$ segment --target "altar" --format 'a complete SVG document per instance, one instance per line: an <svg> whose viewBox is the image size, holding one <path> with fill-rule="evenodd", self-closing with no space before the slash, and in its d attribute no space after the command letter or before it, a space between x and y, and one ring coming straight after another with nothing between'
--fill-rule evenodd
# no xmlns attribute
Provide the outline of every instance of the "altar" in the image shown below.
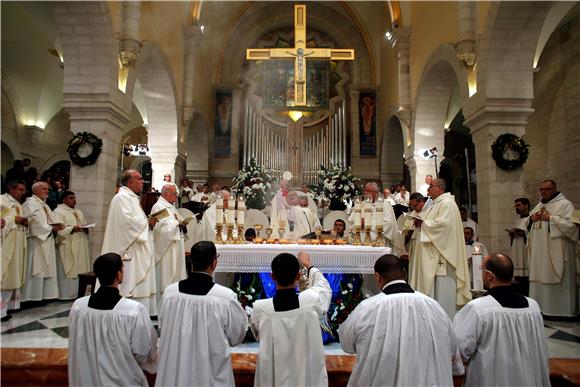
<svg viewBox="0 0 580 387"><path fill-rule="evenodd" d="M244 244L242 245L215 245L219 256L216 272L223 273L258 273L271 271L271 262L275 256L281 253L290 253L296 255L301 251L307 252L311 257L312 264L324 273L367 274L374 274L374 263L382 255L391 253L391 248L387 247L353 246L344 245L340 246L328 245L278 244Z"/></svg>

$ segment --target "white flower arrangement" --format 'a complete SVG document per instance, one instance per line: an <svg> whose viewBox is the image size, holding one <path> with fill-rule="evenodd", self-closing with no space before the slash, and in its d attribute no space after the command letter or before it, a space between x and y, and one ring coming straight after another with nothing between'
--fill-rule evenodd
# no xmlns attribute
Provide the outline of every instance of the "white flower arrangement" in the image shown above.
<svg viewBox="0 0 580 387"><path fill-rule="evenodd" d="M345 203L349 201L354 197L361 194L360 181L353 175L350 167L344 168L340 165L333 165L328 168L321 167L321 168L318 172L320 183L317 189L317 198L329 200L331 202L338 202Z"/></svg>
<svg viewBox="0 0 580 387"><path fill-rule="evenodd" d="M233 183L232 190L238 193L243 193L246 199L246 204L247 208L256 209L260 210L264 208L271 193L273 180L273 176L270 170L262 165L258 165L253 157L248 165L242 168L237 176L233 178Z"/></svg>

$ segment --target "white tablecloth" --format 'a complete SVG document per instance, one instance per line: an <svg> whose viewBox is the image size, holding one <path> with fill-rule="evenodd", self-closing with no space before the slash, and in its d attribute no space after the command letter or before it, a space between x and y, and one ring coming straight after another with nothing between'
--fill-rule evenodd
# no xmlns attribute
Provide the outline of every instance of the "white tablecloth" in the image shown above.
<svg viewBox="0 0 580 387"><path fill-rule="evenodd" d="M287 252L296 255L301 251L305 251L310 254L312 264L323 272L330 273L350 273L373 274L375 260L385 254L391 253L391 249L387 247L348 246L302 245L295 244L283 245L260 245L249 244L245 245L216 245L219 256L216 272L241 273L271 272L271 262L277 254Z"/></svg>

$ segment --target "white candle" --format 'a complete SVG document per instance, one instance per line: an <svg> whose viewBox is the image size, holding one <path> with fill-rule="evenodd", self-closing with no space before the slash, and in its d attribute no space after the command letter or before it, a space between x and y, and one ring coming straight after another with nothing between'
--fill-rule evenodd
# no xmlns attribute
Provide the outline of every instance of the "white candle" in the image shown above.
<svg viewBox="0 0 580 387"><path fill-rule="evenodd" d="M232 210L235 210L236 206L236 202L235 198L230 197L228 201L228 208Z"/></svg>
<svg viewBox="0 0 580 387"><path fill-rule="evenodd" d="M378 203L377 206L374 216L374 220L375 228L379 226L382 226L383 218L383 213L382 208L381 206L380 208ZM383 204L381 203L380 203L381 205Z"/></svg>
<svg viewBox="0 0 580 387"><path fill-rule="evenodd" d="M242 208L242 210L238 209L237 214L237 224L242 225L244 225L245 212Z"/></svg>
<svg viewBox="0 0 580 387"><path fill-rule="evenodd" d="M216 225L219 224L223 224L223 209L219 207L216 207Z"/></svg>
<svg viewBox="0 0 580 387"><path fill-rule="evenodd" d="M360 227L361 225L361 212L359 210L355 210L354 219L354 223L355 227Z"/></svg>
<svg viewBox="0 0 580 387"><path fill-rule="evenodd" d="M365 227L370 227L372 224L372 206L370 202L366 201L365 202L363 206L363 216Z"/></svg>
<svg viewBox="0 0 580 387"><path fill-rule="evenodd" d="M216 207L221 208L223 208L223 203L224 205L223 198L224 197L218 196L216 200Z"/></svg>
<svg viewBox="0 0 580 387"><path fill-rule="evenodd" d="M228 208L226 211L226 220L227 224L234 224L234 222L235 210Z"/></svg>
<svg viewBox="0 0 580 387"><path fill-rule="evenodd" d="M477 291L482 291L483 289L482 268L481 270L482 264L482 257L480 249L478 245L474 245L472 255L472 271L473 285L473 289Z"/></svg>

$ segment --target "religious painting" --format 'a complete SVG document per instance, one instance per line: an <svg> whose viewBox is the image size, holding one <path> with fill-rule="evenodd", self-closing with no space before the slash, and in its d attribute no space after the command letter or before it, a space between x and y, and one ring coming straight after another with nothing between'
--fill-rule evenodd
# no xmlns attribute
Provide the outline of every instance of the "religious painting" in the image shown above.
<svg viewBox="0 0 580 387"><path fill-rule="evenodd" d="M287 108L295 105L294 68L294 62L287 60L280 60L278 61L266 61L261 64L262 68L262 94L264 102L264 106L270 108ZM328 103L330 72L329 61L306 61L306 73L307 105L305 110L310 110L323 109L328 107Z"/></svg>
<svg viewBox="0 0 580 387"><path fill-rule="evenodd" d="M361 92L359 95L359 128L360 150L360 156L376 156L376 141L377 137L376 122L376 96L375 92Z"/></svg>
<svg viewBox="0 0 580 387"><path fill-rule="evenodd" d="M232 122L232 91L218 91L216 94L215 131L214 130L215 138L215 157L231 157L231 144Z"/></svg>

